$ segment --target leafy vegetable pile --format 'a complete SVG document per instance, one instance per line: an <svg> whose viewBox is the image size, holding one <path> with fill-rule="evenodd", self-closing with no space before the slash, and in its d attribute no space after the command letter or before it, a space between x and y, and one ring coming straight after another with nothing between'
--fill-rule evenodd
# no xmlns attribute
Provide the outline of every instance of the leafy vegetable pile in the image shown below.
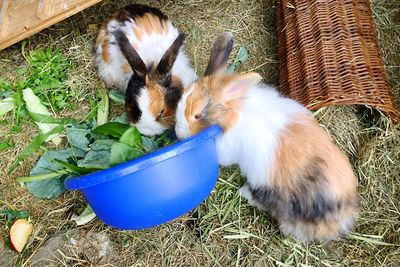
<svg viewBox="0 0 400 267"><path fill-rule="evenodd" d="M167 145L173 141L167 136L171 133L167 132L160 136L152 137L142 136L135 127L119 122L124 120L124 116L116 121L111 122L98 126L95 120L89 122L67 124L65 130L69 146L64 149L48 151L43 154L35 166L31 171L29 177L20 177L16 180L21 183L25 183L29 191L37 197L50 199L57 197L65 191L64 182L66 178L77 176L108 168L138 157Z"/></svg>

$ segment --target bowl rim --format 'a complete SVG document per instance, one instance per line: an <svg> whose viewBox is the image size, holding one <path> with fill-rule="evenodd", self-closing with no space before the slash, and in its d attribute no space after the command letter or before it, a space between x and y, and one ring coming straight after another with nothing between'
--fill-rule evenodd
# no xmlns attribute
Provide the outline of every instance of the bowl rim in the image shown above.
<svg viewBox="0 0 400 267"><path fill-rule="evenodd" d="M106 169L97 171L87 174L69 178L66 179L64 183L65 187L69 190L77 190L91 187L115 180L129 174L149 167L155 164L171 158L179 154L195 148L204 142L212 138L216 137L222 133L222 128L217 125L211 125L200 132L188 138L184 139L172 144L134 159L114 166Z"/></svg>

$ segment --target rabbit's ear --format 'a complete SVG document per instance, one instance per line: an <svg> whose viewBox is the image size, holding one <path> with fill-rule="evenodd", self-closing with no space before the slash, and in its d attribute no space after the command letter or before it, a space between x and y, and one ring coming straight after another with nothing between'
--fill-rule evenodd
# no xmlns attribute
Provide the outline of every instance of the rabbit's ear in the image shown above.
<svg viewBox="0 0 400 267"><path fill-rule="evenodd" d="M230 80L222 89L222 97L224 101L228 101L236 99L242 98L245 93L253 86L260 82L262 78L258 73L252 72L250 73L238 75L233 76Z"/></svg>
<svg viewBox="0 0 400 267"><path fill-rule="evenodd" d="M166 75L169 73L173 66L175 62L180 49L183 45L186 38L186 34L181 32L172 44L164 54L159 63L157 67L157 70L158 74L162 75Z"/></svg>
<svg viewBox="0 0 400 267"><path fill-rule="evenodd" d="M231 33L229 32L225 32L217 38L213 45L208 65L206 70L203 76L207 76L211 75L220 69L224 67L228 59L232 49L233 45L233 37Z"/></svg>
<svg viewBox="0 0 400 267"><path fill-rule="evenodd" d="M130 65L132 69L132 70L137 77L139 79L144 80L147 71L145 63L144 63L137 52L131 44L126 36L122 31L118 30L113 32L113 34L119 46L121 51L127 60Z"/></svg>

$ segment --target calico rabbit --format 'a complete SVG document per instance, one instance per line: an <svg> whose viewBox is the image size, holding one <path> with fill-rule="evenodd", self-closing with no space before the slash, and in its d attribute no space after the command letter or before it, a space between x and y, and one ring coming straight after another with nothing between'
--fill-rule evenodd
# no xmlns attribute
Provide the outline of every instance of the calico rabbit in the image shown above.
<svg viewBox="0 0 400 267"><path fill-rule="evenodd" d="M130 122L136 125L140 132L147 135L161 134L164 130L174 125L174 115L177 103L184 88L197 78L196 74L184 52L184 43L186 35L179 32L165 14L158 9L138 4L134 4L122 8L114 13L111 18L104 22L98 35L95 46L95 62L100 77L108 87L116 87L125 93L126 102L125 107Z"/></svg>
<svg viewBox="0 0 400 267"><path fill-rule="evenodd" d="M269 213L277 219L281 232L292 235L303 241L335 239L349 232L355 223L358 207L357 181L348 159L334 144L326 132L321 128L308 110L297 102L279 95L275 88L260 83L261 75L254 73L227 75L224 67L232 48L233 38L230 33L224 33L214 42L208 66L203 77L193 83L185 90L177 106L175 127L178 138L186 138L213 124L219 124L224 132L216 141L219 164L224 165L238 164L247 181L240 190L240 194L247 199L249 203Z"/></svg>

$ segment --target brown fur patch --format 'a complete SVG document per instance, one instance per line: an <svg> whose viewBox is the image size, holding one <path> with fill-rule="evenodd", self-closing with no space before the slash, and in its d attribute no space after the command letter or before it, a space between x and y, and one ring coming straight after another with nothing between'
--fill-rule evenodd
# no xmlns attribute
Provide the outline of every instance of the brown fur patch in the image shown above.
<svg viewBox="0 0 400 267"><path fill-rule="evenodd" d="M158 116L164 107L164 95L163 90L160 85L156 83L147 77L146 78L146 83L145 83L147 88L149 100L149 109L152 114L156 117Z"/></svg>
<svg viewBox="0 0 400 267"><path fill-rule="evenodd" d="M214 75L212 76L207 76L202 78L192 85L194 88L192 94L187 98L185 116L189 124L189 128L192 133L196 133L202 130L212 124L219 124L225 131L231 128L236 123L238 116L238 112L241 107L241 103L240 99L236 100L226 101L223 96L222 89L225 86L230 82L235 79L236 75L220 77L219 75ZM203 120L195 120L194 117L196 114L201 113L207 104L207 110L205 110L205 116Z"/></svg>
<svg viewBox="0 0 400 267"><path fill-rule="evenodd" d="M140 41L144 33L145 34L149 35L155 33L161 34L168 30L168 21L166 20L160 20L157 16L147 13L140 17L135 18L135 24L133 27L135 34Z"/></svg>
<svg viewBox="0 0 400 267"><path fill-rule="evenodd" d="M204 107L207 103L208 99L202 95L200 91L203 91L201 90L195 90L187 99L185 113L185 117L189 124L189 129L191 133L197 133L206 128L209 124L207 120L205 120L207 115L203 115L206 117L197 121L194 117L196 114L200 114L203 110Z"/></svg>
<svg viewBox="0 0 400 267"><path fill-rule="evenodd" d="M102 42L102 58L105 63L109 63L110 59L109 48L109 42L108 38L105 38Z"/></svg>
<svg viewBox="0 0 400 267"><path fill-rule="evenodd" d="M167 127L173 126L174 122L175 109L165 105L165 97L163 88L157 83L147 77L146 78L146 84L149 100L149 110L154 117L162 124ZM164 109L162 117L160 114Z"/></svg>
<svg viewBox="0 0 400 267"><path fill-rule="evenodd" d="M299 184L304 184L303 178L315 179L313 182L321 185L328 184L333 187L333 192L337 197L351 195L356 195L356 180L352 169L347 157L335 146L326 132L321 128L313 118L306 115L302 115L293 119L294 123L290 124L281 134L279 146L277 150L276 165L270 172L269 177L272 177L271 186L286 190L286 192L299 190Z"/></svg>
<svg viewBox="0 0 400 267"><path fill-rule="evenodd" d="M105 23L103 23L102 28L99 33L96 39L96 47L100 46L101 44L102 50L101 56L104 62L107 63L110 61L109 46L108 32L106 28L107 24Z"/></svg>
<svg viewBox="0 0 400 267"><path fill-rule="evenodd" d="M175 75L171 75L171 86L181 89L180 90L182 93L183 87L182 80L177 76Z"/></svg>
<svg viewBox="0 0 400 267"><path fill-rule="evenodd" d="M131 66L127 63L126 63L122 65L122 71L124 74L128 74L132 72Z"/></svg>
<svg viewBox="0 0 400 267"><path fill-rule="evenodd" d="M167 31L168 31L168 20L160 20L157 16L147 13L140 17L135 18L135 22L132 26L132 29L134 33L138 40L138 41L142 41L144 34L151 35L149 34L156 33L161 34Z"/></svg>
<svg viewBox="0 0 400 267"><path fill-rule="evenodd" d="M104 21L101 26L100 29L98 36L97 36L95 44L97 48L101 43L102 43L104 39L108 34L107 27L109 20L110 19L108 19Z"/></svg>
<svg viewBox="0 0 400 267"><path fill-rule="evenodd" d="M132 29L136 37L139 42L142 41L143 35L144 31L143 33L143 30L134 24L132 24Z"/></svg>

